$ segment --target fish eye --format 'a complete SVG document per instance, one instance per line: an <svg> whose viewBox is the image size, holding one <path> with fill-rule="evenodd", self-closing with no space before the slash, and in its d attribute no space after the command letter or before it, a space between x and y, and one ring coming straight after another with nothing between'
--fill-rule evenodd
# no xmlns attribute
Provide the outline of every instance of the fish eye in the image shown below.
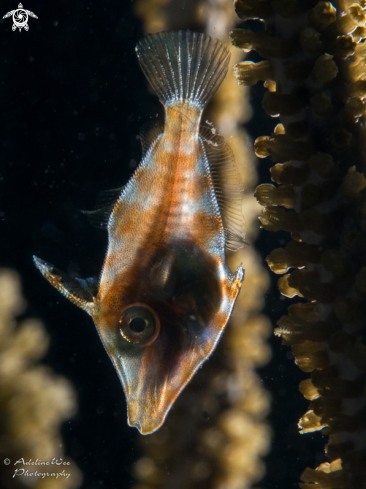
<svg viewBox="0 0 366 489"><path fill-rule="evenodd" d="M160 328L160 323L154 311L147 305L140 303L136 303L125 308L122 312L119 322L120 332L124 339L133 344L141 346L147 346L154 342L159 334Z"/></svg>

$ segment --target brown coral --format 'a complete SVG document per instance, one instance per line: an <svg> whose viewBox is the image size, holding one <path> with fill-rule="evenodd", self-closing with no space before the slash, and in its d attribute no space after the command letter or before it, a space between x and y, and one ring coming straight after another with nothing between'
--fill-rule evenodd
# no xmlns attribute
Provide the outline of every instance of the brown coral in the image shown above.
<svg viewBox="0 0 366 489"><path fill-rule="evenodd" d="M312 372L311 380L302 382L299 389L311 403L308 412L300 419L299 426L303 433L322 429L330 435L326 451L331 462L320 465L316 470L308 469L302 474L302 488L364 488L366 476L365 459L366 439L362 414L366 407L363 353L365 349L365 302L366 292L365 253L365 182L365 100L366 94L365 73L366 37L364 4L345 0L300 2L293 0L259 1L235 0L236 11L242 20L258 18L264 20L265 32L260 37L249 31L233 31L233 44L246 50L254 49L268 59L257 64L241 63L237 69L238 82L250 85L255 79L264 80L268 90L262 106L271 117L279 117L281 122L272 135L258 138L254 146L259 157L271 156L275 165L271 168L272 180L280 186L260 185L256 191L257 200L264 206L261 222L265 229L273 231L284 230L290 233L293 240L283 249L275 249L266 260L273 272L283 274L293 267L298 269L280 278L279 289L286 297L303 296L309 303L290 307L288 315L279 320L277 332L287 344L292 345L296 363L306 372ZM253 78L243 75L250 72L259 74Z"/></svg>
<svg viewBox="0 0 366 489"><path fill-rule="evenodd" d="M14 317L23 311L25 304L20 294L20 283L18 275L10 270L0 270L0 461L0 483L2 488L12 488L31 487L35 489L69 489L79 487L81 480L80 473L74 462L65 458L59 433L60 423L72 415L76 406L74 391L65 379L55 375L49 368L35 364L45 353L48 347L48 337L40 321L32 319L24 320L18 325ZM49 462L49 465L26 465L22 463L14 464L22 458L24 462L35 461ZM52 458L65 461L67 465L52 464ZM41 474L48 473L48 476L34 475L35 471ZM9 459L9 464L3 463L4 459ZM56 473L61 474L64 469L64 474L56 477ZM18 468L17 476L13 475Z"/></svg>

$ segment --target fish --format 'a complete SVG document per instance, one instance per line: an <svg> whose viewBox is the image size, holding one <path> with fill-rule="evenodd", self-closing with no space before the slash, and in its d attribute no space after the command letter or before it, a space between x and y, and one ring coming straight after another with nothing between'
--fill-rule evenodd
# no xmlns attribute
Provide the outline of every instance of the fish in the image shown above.
<svg viewBox="0 0 366 489"><path fill-rule="evenodd" d="M102 342L116 370L123 387L127 404L128 424L144 435L155 432L163 423L176 398L202 364L212 353L229 319L244 278L244 271L241 264L233 274L225 260L226 249L235 250L244 245L243 189L232 151L221 135L211 126L201 126L202 112L226 76L230 57L229 51L221 41L201 33L186 31L152 33L138 42L136 52L142 70L165 110L165 124L153 123L143 127L140 136L143 154L141 162L126 185L103 196L104 201L117 195L116 200L88 213L91 221L108 230L108 248L100 277L84 279L63 272L40 258L34 257L35 264L46 279L66 297L92 317Z"/></svg>

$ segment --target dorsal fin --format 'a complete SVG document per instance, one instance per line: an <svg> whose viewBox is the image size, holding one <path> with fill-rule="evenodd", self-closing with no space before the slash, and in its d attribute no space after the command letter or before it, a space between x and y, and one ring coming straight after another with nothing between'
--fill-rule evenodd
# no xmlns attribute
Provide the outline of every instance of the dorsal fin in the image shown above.
<svg viewBox="0 0 366 489"><path fill-rule="evenodd" d="M34 256L32 257L36 266L45 278L67 298L76 305L92 315L94 307L94 299L97 295L98 291L98 278L93 278L83 279L69 275L50 264Z"/></svg>
<svg viewBox="0 0 366 489"><path fill-rule="evenodd" d="M117 188L106 190L100 191L97 197L96 204L95 204L97 208L98 208L110 205L114 205L117 200L119 197L124 187L125 186L122 186Z"/></svg>
<svg viewBox="0 0 366 489"><path fill-rule="evenodd" d="M142 147L142 157L144 157L157 138L162 134L164 130L162 124L157 120L153 120L146 123L141 127L140 132L140 139Z"/></svg>
<svg viewBox="0 0 366 489"><path fill-rule="evenodd" d="M107 229L110 215L113 210L114 206L120 195L124 187L124 186L118 188L102 191L98 195L96 203L96 209L92 211L86 211L82 210L81 212L87 216L90 223L95 227L101 229Z"/></svg>
<svg viewBox="0 0 366 489"><path fill-rule="evenodd" d="M225 243L227 248L234 252L245 244L245 221L242 212L242 207L244 190L239 172L237 168L232 150L226 143L223 137L217 133L213 127L208 127L200 126L200 133L211 171L211 176L215 192L219 205L225 232Z"/></svg>

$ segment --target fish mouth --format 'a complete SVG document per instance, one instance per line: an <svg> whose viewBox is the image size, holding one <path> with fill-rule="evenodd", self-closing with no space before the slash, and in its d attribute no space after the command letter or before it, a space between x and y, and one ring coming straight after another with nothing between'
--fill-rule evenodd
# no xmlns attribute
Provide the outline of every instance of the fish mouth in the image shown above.
<svg viewBox="0 0 366 489"><path fill-rule="evenodd" d="M155 344L141 350L141 354L137 349L133 355L110 356L114 364L120 379L126 396L128 417L128 424L136 429L143 435L151 434L161 427L177 397L187 384L197 369L214 347L213 340L210 345L200 351L180 352L172 363L169 369L162 361L162 353L159 347Z"/></svg>
<svg viewBox="0 0 366 489"><path fill-rule="evenodd" d="M182 363L175 371L173 376L167 375L167 373L150 365L150 370L140 369L140 375L134 378L129 368L126 369L126 364L119 370L127 402L128 423L131 427L135 427L142 435L152 434L162 426L172 406L180 393L187 384L197 368L202 363L203 358L196 359L193 364L187 365L187 361Z"/></svg>
<svg viewBox="0 0 366 489"><path fill-rule="evenodd" d="M165 420L167 414L169 410L169 407L164 414L158 413L151 413L150 410L143 406L134 405L134 403L130 403L128 406L128 425L135 428L143 435L148 435L153 433L161 427Z"/></svg>
<svg viewBox="0 0 366 489"><path fill-rule="evenodd" d="M139 421L136 421L130 420L130 417L128 417L128 424L129 426L137 428L140 433L143 434L149 434L156 430L151 431L151 428L150 431L146 431L141 425Z"/></svg>

